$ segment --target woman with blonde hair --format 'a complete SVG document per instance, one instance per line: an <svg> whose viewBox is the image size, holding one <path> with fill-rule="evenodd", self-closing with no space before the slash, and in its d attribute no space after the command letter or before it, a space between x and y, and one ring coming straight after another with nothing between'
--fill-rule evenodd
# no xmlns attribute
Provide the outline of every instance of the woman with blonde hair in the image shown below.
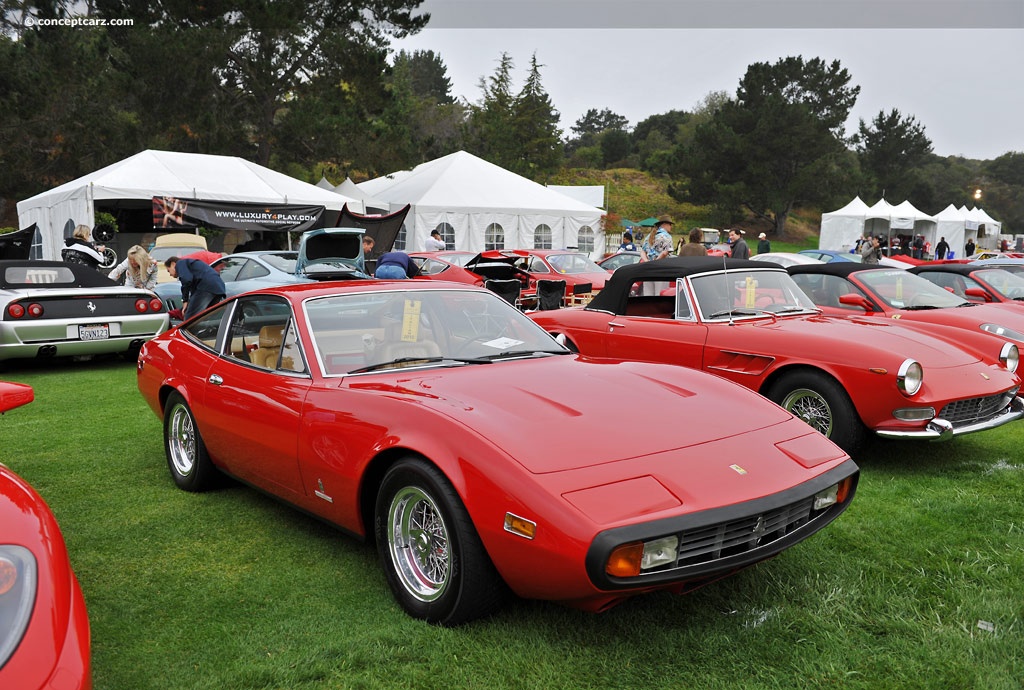
<svg viewBox="0 0 1024 690"><path fill-rule="evenodd" d="M110 271L108 275L112 280L123 280L125 286L151 290L156 287L158 276L158 264L156 260L151 258L146 250L141 245L134 245L128 251L127 258Z"/></svg>
<svg viewBox="0 0 1024 690"><path fill-rule="evenodd" d="M65 239L65 246L61 252L62 260L67 263L75 263L87 266L91 268L99 268L103 261L103 257L101 253L106 247L95 244L91 239L91 230L87 225L81 224L73 230L72 237Z"/></svg>

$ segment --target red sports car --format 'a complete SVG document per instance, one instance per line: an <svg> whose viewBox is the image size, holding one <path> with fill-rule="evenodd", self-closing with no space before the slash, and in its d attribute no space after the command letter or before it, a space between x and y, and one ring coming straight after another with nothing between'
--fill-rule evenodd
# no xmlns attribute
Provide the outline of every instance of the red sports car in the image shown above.
<svg viewBox="0 0 1024 690"><path fill-rule="evenodd" d="M787 269L804 292L827 314L843 316L862 316L882 320L898 320L902 323L918 323L958 329L971 333L986 332L1020 344L1024 343L1024 312L1012 305L996 304L980 304L972 302L909 271L868 266L861 264L832 264L794 266ZM938 266L955 266L964 264L934 264Z"/></svg>
<svg viewBox="0 0 1024 690"><path fill-rule="evenodd" d="M952 263L932 264L921 264L909 271L968 301L980 303L1004 303L1024 308L1024 275L996 266L984 266L967 263Z"/></svg>
<svg viewBox="0 0 1024 690"><path fill-rule="evenodd" d="M869 429L884 438L941 439L997 426L1024 416L1024 400L1018 398L1017 347L984 335L953 341L892 324L888 327L823 317L784 269L770 263L706 257L672 257L621 268L612 273L603 291L586 307L534 313L529 317L585 355L671 363L712 372L756 390L799 416L849 452L856 452Z"/></svg>
<svg viewBox="0 0 1024 690"><path fill-rule="evenodd" d="M855 492L858 468L842 450L773 404L726 380L677 367L630 362L592 361L569 352L507 302L488 290L445 282L367 280L270 288L226 300L146 345L138 363L139 392L163 422L167 461L173 481L184 490L201 491L228 474L360 537L375 540L392 593L410 615L450 626L486 614L500 605L507 587L520 596L558 601L598 612L629 596L658 589L685 592L772 556L825 526L846 508ZM603 431L626 409L646 409L643 432L610 436Z"/></svg>
<svg viewBox="0 0 1024 690"><path fill-rule="evenodd" d="M54 516L42 498L17 474L0 463L0 688L14 690L87 689L91 687L90 660L90 631L83 594L71 567L64 541ZM32 387L0 381L0 414L33 400Z"/></svg>
<svg viewBox="0 0 1024 690"><path fill-rule="evenodd" d="M596 294L603 288L608 277L608 272L582 253L571 250L518 249L512 251L521 258L516 262L516 266L529 274L529 283L526 292L531 294L536 291L536 283L540 280L566 280L566 297L571 299L573 295L585 293L589 296Z"/></svg>

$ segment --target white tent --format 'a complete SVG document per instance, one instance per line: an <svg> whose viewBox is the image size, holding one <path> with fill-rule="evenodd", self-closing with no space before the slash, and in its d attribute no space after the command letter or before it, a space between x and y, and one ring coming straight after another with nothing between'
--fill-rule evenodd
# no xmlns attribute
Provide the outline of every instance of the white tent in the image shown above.
<svg viewBox="0 0 1024 690"><path fill-rule="evenodd" d="M936 221L933 217L918 210L908 200L894 206L882 198L869 208L858 197L837 211L823 214L821 230L819 237L819 248L824 249L846 251L863 235L878 235L888 239L894 235L923 235L926 241L935 244Z"/></svg>
<svg viewBox="0 0 1024 690"><path fill-rule="evenodd" d="M964 258L964 246L968 238L977 241L977 226L970 230L967 229L967 216L952 204L951 204L934 216L937 224L936 233L940 239L944 237L954 255L955 258Z"/></svg>
<svg viewBox="0 0 1024 690"><path fill-rule="evenodd" d="M351 179L347 177L344 181L335 187L333 187L333 191L347 198L357 199L363 202L366 213L381 213L386 214L389 210L389 204L385 201L379 200L363 190L355 183Z"/></svg>
<svg viewBox="0 0 1024 690"><path fill-rule="evenodd" d="M602 256L605 250L605 237L601 227L603 212L599 208L578 201L465 152L460 151L399 173L359 184L360 189L390 203L391 211L410 203L405 231L399 235L395 248L410 251L421 250L432 230L438 229L449 246L459 250L479 252L486 249L545 248L575 247L593 256Z"/></svg>
<svg viewBox="0 0 1024 690"><path fill-rule="evenodd" d="M828 250L847 251L853 247L858 239L863 237L868 206L857 196L845 206L835 211L822 214L822 218L819 237L819 248Z"/></svg>
<svg viewBox="0 0 1024 690"><path fill-rule="evenodd" d="M65 225L85 224L91 227L95 224L95 203L106 200L135 200L140 203L158 195L197 200L322 206L331 211L340 211L347 200L351 209L361 212L363 207L360 201L344 197L240 158L201 154L147 150L18 203L19 227L24 228L36 223L41 234L43 259L59 259Z"/></svg>

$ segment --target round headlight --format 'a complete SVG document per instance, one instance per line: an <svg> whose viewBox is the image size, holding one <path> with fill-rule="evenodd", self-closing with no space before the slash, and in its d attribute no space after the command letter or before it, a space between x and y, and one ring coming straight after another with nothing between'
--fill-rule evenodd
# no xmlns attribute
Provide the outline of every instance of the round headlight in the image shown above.
<svg viewBox="0 0 1024 690"><path fill-rule="evenodd" d="M908 396L913 396L919 391L923 382L923 368L916 360L910 359L906 359L901 365L898 371L897 378L897 385L901 392Z"/></svg>
<svg viewBox="0 0 1024 690"><path fill-rule="evenodd" d="M1008 371L1013 372L1017 370L1019 362L1019 351L1017 346L1012 343L1005 343L1002 347L1000 352L999 361Z"/></svg>

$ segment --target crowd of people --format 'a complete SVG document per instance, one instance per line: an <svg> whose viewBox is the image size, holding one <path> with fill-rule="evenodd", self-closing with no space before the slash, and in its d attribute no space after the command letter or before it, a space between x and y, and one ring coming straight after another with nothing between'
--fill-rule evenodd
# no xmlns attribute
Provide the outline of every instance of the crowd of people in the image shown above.
<svg viewBox="0 0 1024 690"><path fill-rule="evenodd" d="M686 238L681 238L673 248L672 230L674 223L670 216L664 215L659 217L649 233L645 236L641 233L635 236L631 230L625 231L616 252L639 252L644 260L656 260L674 254L681 256L702 256L708 254L709 248L705 243L702 228L692 228ZM752 254L744 238L745 231L737 228L728 230L729 255L734 258L749 259ZM765 232L758 235L757 254L771 253L771 244Z"/></svg>

